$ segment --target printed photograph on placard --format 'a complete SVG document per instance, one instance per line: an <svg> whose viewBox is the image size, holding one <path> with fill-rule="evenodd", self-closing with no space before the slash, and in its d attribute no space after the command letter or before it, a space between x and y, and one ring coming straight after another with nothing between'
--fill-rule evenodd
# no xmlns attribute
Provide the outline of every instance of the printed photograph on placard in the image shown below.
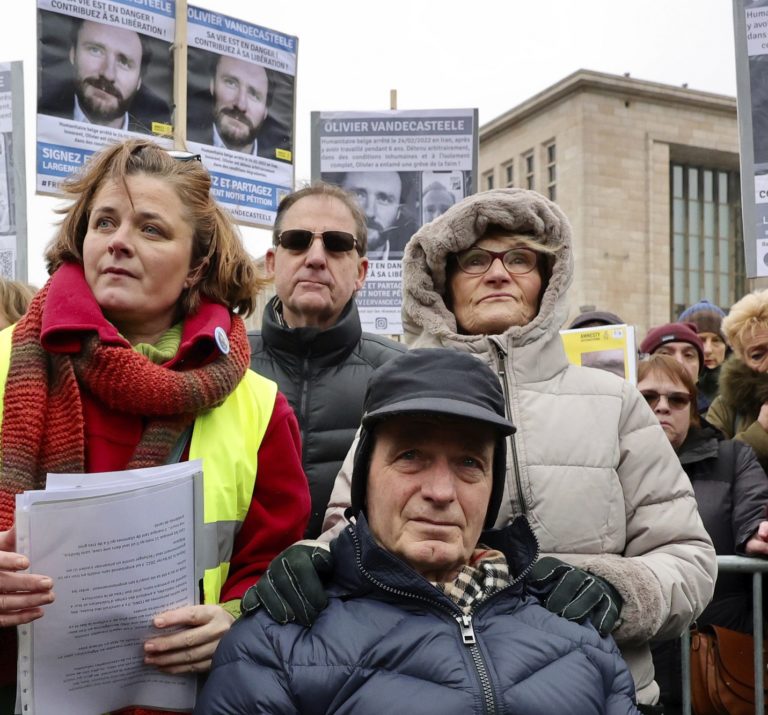
<svg viewBox="0 0 768 715"><path fill-rule="evenodd" d="M55 194L61 180L81 167L89 155L108 144L131 135L154 135L160 142L172 146L171 118L173 75L172 46L175 21L175 2L160 0L147 9L147 3L140 0L123 0L119 3L94 3L64 4L49 0L38 0L37 190Z"/></svg>
<svg viewBox="0 0 768 715"><path fill-rule="evenodd" d="M340 186L356 197L366 217L368 233L368 257L372 260L398 260L402 258L405 245L421 224L419 208L421 180L418 172L376 171L343 173L333 172L321 174L323 180Z"/></svg>
<svg viewBox="0 0 768 715"><path fill-rule="evenodd" d="M190 6L188 12L187 144L189 149L199 154L212 175L214 196L241 222L271 228L280 198L293 189L295 89L297 38L214 12Z"/></svg>
<svg viewBox="0 0 768 715"><path fill-rule="evenodd" d="M291 75L237 58L190 48L188 58L188 95L187 140L232 151L290 164L293 157L293 113L294 79Z"/></svg>

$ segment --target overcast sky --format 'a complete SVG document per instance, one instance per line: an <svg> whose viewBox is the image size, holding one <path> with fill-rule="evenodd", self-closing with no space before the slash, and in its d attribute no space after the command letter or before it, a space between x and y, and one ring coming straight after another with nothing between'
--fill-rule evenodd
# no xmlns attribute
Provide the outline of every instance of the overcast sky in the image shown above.
<svg viewBox="0 0 768 715"><path fill-rule="evenodd" d="M453 0L391 0L371 3L358 0L275 0L250 4L239 0L198 0L193 4L299 37L295 157L298 181L310 178L309 118L312 110L388 110L390 89L397 88L399 109L478 108L481 125L580 68L619 74L630 72L632 77L735 96L732 0L487 0L472 2ZM26 128L30 280L41 286L46 277L42 260L42 248L52 235L53 209L60 202L33 194L36 84L36 3L32 0L16 1L0 27L0 61L24 60ZM245 243L255 256L264 253L268 240L267 232L244 228Z"/></svg>

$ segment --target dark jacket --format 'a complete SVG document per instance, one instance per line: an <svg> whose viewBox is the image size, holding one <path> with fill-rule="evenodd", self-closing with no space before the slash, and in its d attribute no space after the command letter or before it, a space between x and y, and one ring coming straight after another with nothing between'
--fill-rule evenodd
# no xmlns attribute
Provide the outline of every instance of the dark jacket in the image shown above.
<svg viewBox="0 0 768 715"><path fill-rule="evenodd" d="M703 367L697 383L697 406L699 414L704 415L713 401L717 396L719 392L719 378L722 365L712 368Z"/></svg>
<svg viewBox="0 0 768 715"><path fill-rule="evenodd" d="M354 299L350 301L334 326L326 330L314 328L288 328L275 314L276 298L265 307L261 331L249 333L252 354L251 369L275 381L295 411L301 429L304 470L308 477L312 501L312 511L306 534L308 539L320 535L323 518L335 479L360 424L364 395L368 379L376 368L406 350L404 346L380 336L363 333Z"/></svg>
<svg viewBox="0 0 768 715"><path fill-rule="evenodd" d="M708 424L701 428L692 427L678 453L682 466L691 480L702 520L718 555L744 554L744 546L766 517L765 510L768 503L768 478L758 462L753 450L749 445L732 440L722 439L722 434ZM751 630L751 579L747 576L722 572L717 578L713 600L698 619L700 623L711 623L747 632Z"/></svg>
<svg viewBox="0 0 768 715"><path fill-rule="evenodd" d="M712 540L718 555L744 554L745 543L754 533L765 516L765 508L768 503L768 479L750 446L739 441L723 439L722 433L706 423L702 428L691 427L678 453L682 466L691 480L702 520ZM747 574L720 573L717 578L713 600L696 621L700 624L713 624L744 632L752 632L752 612L751 577ZM652 650L657 681L660 687L662 701L667 705L681 704L680 642L676 640L657 644Z"/></svg>
<svg viewBox="0 0 768 715"><path fill-rule="evenodd" d="M309 630L293 624L279 626L260 610L239 620L221 642L195 712L205 715L259 713L318 715L322 713L397 715L504 713L523 715L566 713L573 715L636 713L632 680L612 638L601 638L591 625L578 625L555 616L524 592L522 577L538 554L535 540L524 517L500 531L484 533L482 542L505 553L515 578L512 585L481 602L470 616L465 617L454 603L402 561L376 544L363 517L348 526L332 546L336 568L329 589L329 604Z"/></svg>

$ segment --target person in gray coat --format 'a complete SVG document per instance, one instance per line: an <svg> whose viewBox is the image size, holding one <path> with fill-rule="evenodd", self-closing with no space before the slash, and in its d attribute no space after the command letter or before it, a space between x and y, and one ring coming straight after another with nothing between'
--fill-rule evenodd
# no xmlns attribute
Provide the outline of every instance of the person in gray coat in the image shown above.
<svg viewBox="0 0 768 715"><path fill-rule="evenodd" d="M495 524L500 527L526 514L544 555L531 571L549 609L571 618L594 617L603 632L612 632L632 673L640 704L651 708L658 699L649 641L677 638L702 611L713 595L717 556L701 521L691 485L654 415L636 388L610 372L569 364L559 334L569 312L568 290L574 271L570 223L558 206L536 192L519 189L499 189L470 196L415 233L404 257L403 322L409 347L446 348L471 355L494 370L504 392L507 415L519 429L509 440L504 500ZM330 535L345 527L344 511L350 504L351 457L349 453L334 487L325 521ZM267 602L273 584L288 598L316 593L306 585L316 573L294 568L293 573L304 579L299 592L277 575L290 560L281 555L269 568L270 577L260 581ZM620 619L608 618L607 602L622 604ZM296 598L294 613L304 607Z"/></svg>

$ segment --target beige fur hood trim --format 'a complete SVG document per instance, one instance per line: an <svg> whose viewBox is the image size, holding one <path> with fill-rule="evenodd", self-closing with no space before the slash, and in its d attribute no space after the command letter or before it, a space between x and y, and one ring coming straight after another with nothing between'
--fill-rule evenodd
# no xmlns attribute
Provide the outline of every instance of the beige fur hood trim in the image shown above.
<svg viewBox="0 0 768 715"><path fill-rule="evenodd" d="M473 195L456 205L432 222L423 226L407 245L403 261L403 322L407 342L412 345L445 344L445 340L470 343L486 339L482 336L458 335L455 317L445 305L447 255L470 247L482 236L489 225L498 225L514 233L529 233L534 241L556 249L553 258L552 274L543 296L538 314L528 325L511 327L505 334L510 336L513 345L523 345L558 332L567 315L566 291L571 282L573 272L571 227L567 218L558 206L536 192L522 189L498 189Z"/></svg>

